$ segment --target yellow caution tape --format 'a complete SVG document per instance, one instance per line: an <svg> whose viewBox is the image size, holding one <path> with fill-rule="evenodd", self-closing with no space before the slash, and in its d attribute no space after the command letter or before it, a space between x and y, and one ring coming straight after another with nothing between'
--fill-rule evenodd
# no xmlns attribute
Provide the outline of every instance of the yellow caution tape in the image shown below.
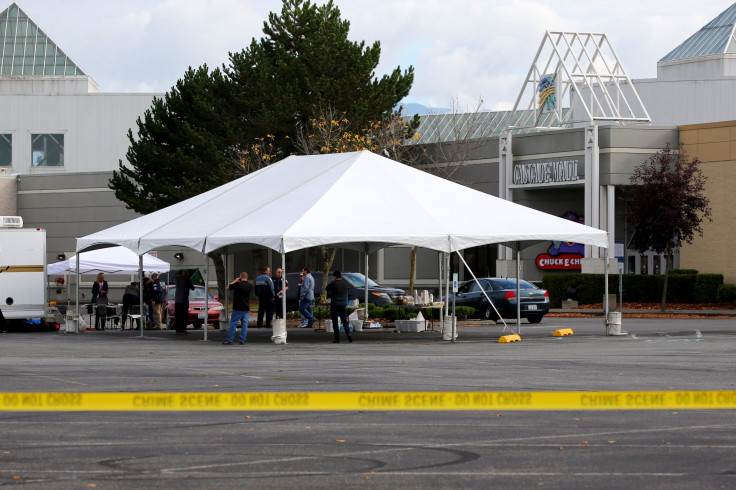
<svg viewBox="0 0 736 490"><path fill-rule="evenodd" d="M44 272L44 268L43 265L11 265L9 266L0 266L0 271L3 272Z"/></svg>
<svg viewBox="0 0 736 490"><path fill-rule="evenodd" d="M461 410L599 410L736 409L736 391L614 391L610 392L356 392L352 393L340 392L309 393L305 392L263 393L5 393L0 394L0 411L304 411Z"/></svg>

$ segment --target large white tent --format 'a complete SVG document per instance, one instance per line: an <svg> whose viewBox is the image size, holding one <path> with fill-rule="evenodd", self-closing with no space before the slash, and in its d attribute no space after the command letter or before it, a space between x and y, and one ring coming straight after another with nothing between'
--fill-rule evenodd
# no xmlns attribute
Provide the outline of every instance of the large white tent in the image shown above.
<svg viewBox="0 0 736 490"><path fill-rule="evenodd" d="M321 245L334 244L368 253L392 244L414 245L444 252L450 252L492 243L512 244L526 241L563 240L607 248L608 240L606 232L516 204L429 174L367 151L349 153L291 157L202 194L150 214L78 239L77 250L106 245L121 245L139 254L165 246L184 246L205 253L217 250L236 250L246 244L266 247L282 253Z"/></svg>
<svg viewBox="0 0 736 490"><path fill-rule="evenodd" d="M139 255L127 248L119 246L83 252L66 260L47 265L47 274L52 275L76 273L77 269L77 259L80 255L79 274L116 273L137 273L139 269ZM143 254L143 270L150 272L166 272L170 270L170 264L149 254Z"/></svg>
<svg viewBox="0 0 736 490"><path fill-rule="evenodd" d="M290 157L255 172L194 197L150 214L78 239L77 251L119 244L139 254L165 246L185 246L203 253L215 251L230 253L246 247L261 246L281 252L283 268L287 252L323 245L335 245L368 253L395 244L418 246L447 253L458 252L467 248L496 243L518 248L531 242L550 240L576 242L603 248L608 248L608 236L606 232L545 213L460 185L367 151L348 153Z"/></svg>

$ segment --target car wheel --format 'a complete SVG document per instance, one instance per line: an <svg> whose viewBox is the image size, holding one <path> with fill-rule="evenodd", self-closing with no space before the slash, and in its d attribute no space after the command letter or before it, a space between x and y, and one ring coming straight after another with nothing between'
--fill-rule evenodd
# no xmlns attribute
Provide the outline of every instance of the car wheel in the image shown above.
<svg viewBox="0 0 736 490"><path fill-rule="evenodd" d="M529 323L535 324L540 323L543 317L543 315L536 315L532 316L528 316L527 319Z"/></svg>
<svg viewBox="0 0 736 490"><path fill-rule="evenodd" d="M291 301L287 301L287 312L298 311L298 302Z"/></svg>
<svg viewBox="0 0 736 490"><path fill-rule="evenodd" d="M212 324L214 329L220 329L220 322L218 321L213 321Z"/></svg>
<svg viewBox="0 0 736 490"><path fill-rule="evenodd" d="M486 304L481 309L480 315L480 319L483 320L496 321L498 318L496 313L490 305Z"/></svg>
<svg viewBox="0 0 736 490"><path fill-rule="evenodd" d="M202 323L194 323L193 326L194 329L201 329L202 327Z"/></svg>

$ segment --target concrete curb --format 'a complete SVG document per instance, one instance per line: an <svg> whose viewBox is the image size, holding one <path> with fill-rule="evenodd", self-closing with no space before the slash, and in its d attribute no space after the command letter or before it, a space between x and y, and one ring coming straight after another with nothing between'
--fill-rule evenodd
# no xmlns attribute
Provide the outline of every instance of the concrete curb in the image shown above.
<svg viewBox="0 0 736 490"><path fill-rule="evenodd" d="M731 316L736 317L736 310L665 310L665 315L682 315L705 316ZM550 314L585 314L593 316L604 316L604 309L584 309L578 308L576 309L550 309ZM660 310L623 309L622 312L623 315L631 314L642 315L660 315L664 314ZM618 310L610 310L613 311L620 311Z"/></svg>

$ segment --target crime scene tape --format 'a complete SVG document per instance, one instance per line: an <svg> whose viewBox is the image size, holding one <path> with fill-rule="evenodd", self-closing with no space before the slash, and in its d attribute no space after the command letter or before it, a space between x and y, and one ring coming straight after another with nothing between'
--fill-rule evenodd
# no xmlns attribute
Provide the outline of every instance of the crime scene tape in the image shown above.
<svg viewBox="0 0 736 490"><path fill-rule="evenodd" d="M28 393L20 392L0 394L0 411L247 411L354 411L503 410L593 410L736 409L736 391L607 391L602 392L262 392L158 393Z"/></svg>

